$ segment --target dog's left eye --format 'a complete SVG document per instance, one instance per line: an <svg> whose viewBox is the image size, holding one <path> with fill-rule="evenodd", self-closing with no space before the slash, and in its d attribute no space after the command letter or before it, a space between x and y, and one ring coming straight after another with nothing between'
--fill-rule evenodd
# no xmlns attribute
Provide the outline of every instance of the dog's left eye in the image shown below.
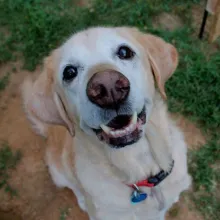
<svg viewBox="0 0 220 220"><path fill-rule="evenodd" d="M135 54L136 53L127 46L120 46L117 52L117 56L121 59L125 60L128 59L126 60L133 58Z"/></svg>
<svg viewBox="0 0 220 220"><path fill-rule="evenodd" d="M63 80L67 82L70 82L71 81L77 76L78 72L76 67L71 65L67 65L69 66L66 66L63 72Z"/></svg>

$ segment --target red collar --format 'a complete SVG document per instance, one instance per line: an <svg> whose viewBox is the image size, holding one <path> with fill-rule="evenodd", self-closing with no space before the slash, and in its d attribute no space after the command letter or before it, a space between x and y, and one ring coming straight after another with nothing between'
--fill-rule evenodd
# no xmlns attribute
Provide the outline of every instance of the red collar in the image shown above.
<svg viewBox="0 0 220 220"><path fill-rule="evenodd" d="M156 186L160 183L171 173L174 166L174 161L173 159L170 170L167 172L166 172L163 170L162 170L157 174L154 176L152 176L147 179L140 181L139 181L134 184L128 184L128 186L134 188L132 189L137 189L139 187L149 187L151 188Z"/></svg>

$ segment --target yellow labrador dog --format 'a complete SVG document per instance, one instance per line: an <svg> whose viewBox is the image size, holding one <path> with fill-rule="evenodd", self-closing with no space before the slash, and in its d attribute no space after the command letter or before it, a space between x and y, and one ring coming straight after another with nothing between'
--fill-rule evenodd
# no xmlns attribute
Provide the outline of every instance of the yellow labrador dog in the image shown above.
<svg viewBox="0 0 220 220"><path fill-rule="evenodd" d="M52 179L57 186L70 188L76 195L80 208L87 212L91 220L163 220L167 210L178 200L180 193L190 187L191 179L187 170L187 147L182 133L168 116L165 101L165 83L175 70L178 62L178 53L172 45L155 36L142 33L136 29L124 27L118 28L107 28L100 27L88 29L73 35L60 47L52 52L45 60L42 72L35 81L27 79L23 86L23 95L25 111L36 132L47 137L48 145L46 159Z"/></svg>

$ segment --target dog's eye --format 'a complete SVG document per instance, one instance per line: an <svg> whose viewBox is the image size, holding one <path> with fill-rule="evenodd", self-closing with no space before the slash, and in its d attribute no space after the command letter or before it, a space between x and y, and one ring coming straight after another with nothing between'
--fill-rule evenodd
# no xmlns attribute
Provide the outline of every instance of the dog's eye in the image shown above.
<svg viewBox="0 0 220 220"><path fill-rule="evenodd" d="M67 65L69 66L66 66L63 72L63 80L67 82L70 82L71 81L76 77L78 73L77 68L71 65Z"/></svg>
<svg viewBox="0 0 220 220"><path fill-rule="evenodd" d="M134 57L135 53L135 52L130 49L130 48L126 46L123 46L119 47L119 48L117 52L117 56L121 59L130 59Z"/></svg>

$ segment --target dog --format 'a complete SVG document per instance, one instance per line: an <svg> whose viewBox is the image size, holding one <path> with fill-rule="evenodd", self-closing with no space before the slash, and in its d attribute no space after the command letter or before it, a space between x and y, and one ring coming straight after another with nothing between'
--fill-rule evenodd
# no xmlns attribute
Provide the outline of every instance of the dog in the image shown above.
<svg viewBox="0 0 220 220"><path fill-rule="evenodd" d="M169 116L166 105L165 83L173 75L178 63L178 53L174 46L154 35L143 33L136 28L128 27L93 27L75 34L68 39L58 48L45 58L43 68L36 80L26 79L22 87L25 112L35 131L46 138L47 142L46 159L49 171L54 182L58 187L68 187L73 191L77 198L80 208L86 212L91 220L163 220L167 211L179 198L180 193L188 189L191 184L191 179L187 167L187 148L183 134Z"/></svg>

